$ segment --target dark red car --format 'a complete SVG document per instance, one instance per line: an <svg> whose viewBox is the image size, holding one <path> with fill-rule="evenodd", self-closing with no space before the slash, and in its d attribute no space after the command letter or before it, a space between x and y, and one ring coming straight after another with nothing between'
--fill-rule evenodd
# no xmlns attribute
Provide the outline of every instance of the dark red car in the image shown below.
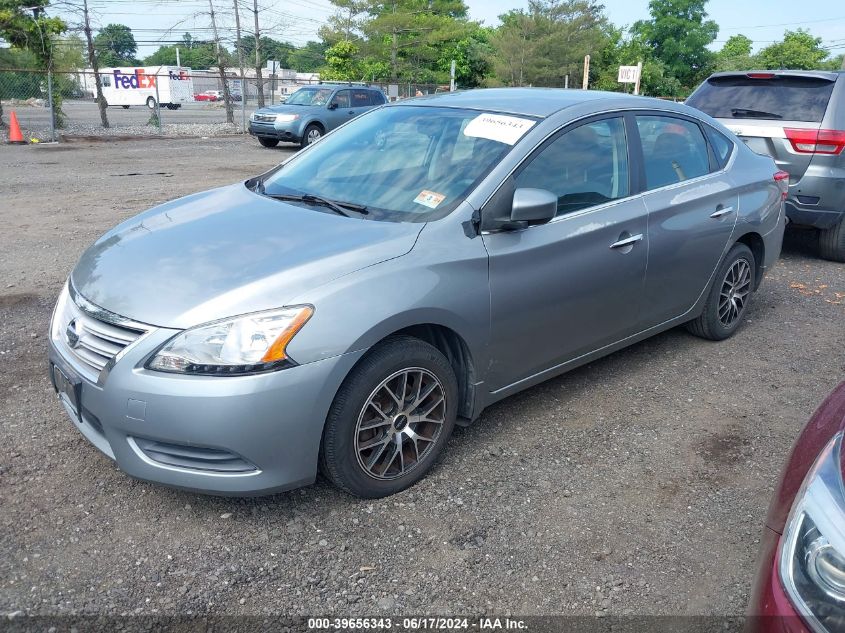
<svg viewBox="0 0 845 633"><path fill-rule="evenodd" d="M845 430L845 381L822 404L804 428L794 446L771 504L762 541L760 564L749 607L748 629L756 633L845 633L845 464L843 437Z"/></svg>

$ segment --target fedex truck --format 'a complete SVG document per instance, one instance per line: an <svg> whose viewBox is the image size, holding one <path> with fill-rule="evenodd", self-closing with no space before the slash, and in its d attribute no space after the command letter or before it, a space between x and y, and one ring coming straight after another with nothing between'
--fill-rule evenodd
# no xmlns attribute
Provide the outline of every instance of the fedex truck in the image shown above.
<svg viewBox="0 0 845 633"><path fill-rule="evenodd" d="M160 106L178 110L182 103L194 102L193 81L190 68L171 66L149 66L147 67L125 67L105 68L99 69L100 81L103 97L108 106L121 106L125 108L144 105L151 109L156 108L156 100L160 100ZM83 87L88 94L96 95L93 71L87 69L83 76Z"/></svg>

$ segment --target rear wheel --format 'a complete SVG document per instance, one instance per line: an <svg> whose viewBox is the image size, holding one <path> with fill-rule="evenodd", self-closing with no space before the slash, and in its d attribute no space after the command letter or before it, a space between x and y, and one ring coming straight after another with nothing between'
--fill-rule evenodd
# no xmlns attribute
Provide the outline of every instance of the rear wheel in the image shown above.
<svg viewBox="0 0 845 633"><path fill-rule="evenodd" d="M755 284L755 261L751 250L744 244L738 243L733 246L717 271L702 313L699 317L687 324L687 329L694 335L711 340L723 340L733 335L740 325L750 302Z"/></svg>
<svg viewBox="0 0 845 633"><path fill-rule="evenodd" d="M155 109L156 105L156 101L154 97L151 96L147 98L146 103L147 107L152 110Z"/></svg>
<svg viewBox="0 0 845 633"><path fill-rule="evenodd" d="M819 244L821 256L826 259L838 262L845 262L845 216L834 226L820 232Z"/></svg>
<svg viewBox="0 0 845 633"><path fill-rule="evenodd" d="M443 354L433 346L411 336L395 336L387 339L369 352L344 382L335 398L327 418L321 450L321 470L342 490L359 497L376 498L396 493L416 483L429 471L442 451L454 427L457 401L457 381L451 366Z"/></svg>
<svg viewBox="0 0 845 633"><path fill-rule="evenodd" d="M280 140L266 137L258 137L258 142L264 147L269 148L276 147L278 144Z"/></svg>

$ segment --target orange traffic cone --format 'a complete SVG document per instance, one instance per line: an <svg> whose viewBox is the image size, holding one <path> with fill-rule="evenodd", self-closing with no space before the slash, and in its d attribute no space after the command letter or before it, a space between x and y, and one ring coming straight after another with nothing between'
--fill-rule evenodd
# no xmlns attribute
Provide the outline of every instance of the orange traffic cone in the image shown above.
<svg viewBox="0 0 845 633"><path fill-rule="evenodd" d="M8 144L25 144L26 142L23 138L18 120L15 112L11 110L10 116Z"/></svg>

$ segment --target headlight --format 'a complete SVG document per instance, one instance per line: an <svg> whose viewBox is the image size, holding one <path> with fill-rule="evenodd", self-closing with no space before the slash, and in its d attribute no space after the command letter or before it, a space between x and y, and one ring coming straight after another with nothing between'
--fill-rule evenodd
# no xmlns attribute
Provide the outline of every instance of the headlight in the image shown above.
<svg viewBox="0 0 845 633"><path fill-rule="evenodd" d="M291 122L296 120L300 118L300 115L296 114L276 114L276 122Z"/></svg>
<svg viewBox="0 0 845 633"><path fill-rule="evenodd" d="M199 326L182 332L171 339L159 350L147 364L146 368L160 371L190 374L233 375L254 373L279 369L296 364L287 356L286 347L290 341L305 324L313 313L312 306L295 306L272 311L255 313Z"/></svg>
<svg viewBox="0 0 845 633"><path fill-rule="evenodd" d="M845 630L845 487L843 483L843 433L839 432L828 444L818 457L799 491L787 522L782 540L779 564L780 577L791 600L815 632L828 633Z"/></svg>

